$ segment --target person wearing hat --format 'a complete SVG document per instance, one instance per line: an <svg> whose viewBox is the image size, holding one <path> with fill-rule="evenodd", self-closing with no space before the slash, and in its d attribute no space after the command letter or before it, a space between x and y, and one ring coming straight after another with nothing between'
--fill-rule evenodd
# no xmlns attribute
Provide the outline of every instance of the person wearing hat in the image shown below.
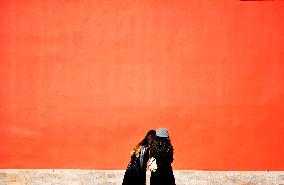
<svg viewBox="0 0 284 185"><path fill-rule="evenodd" d="M173 147L170 141L168 130L165 128L158 128L156 131L156 136L152 143L150 147L150 161L149 168L151 172L150 183L152 185L175 185L175 180L171 164L173 161Z"/></svg>
<svg viewBox="0 0 284 185"><path fill-rule="evenodd" d="M149 130L148 132L142 141L130 152L131 158L131 159L128 165L124 176L122 185L146 185L146 172L147 164L149 157L149 147L154 138L156 134L155 130Z"/></svg>

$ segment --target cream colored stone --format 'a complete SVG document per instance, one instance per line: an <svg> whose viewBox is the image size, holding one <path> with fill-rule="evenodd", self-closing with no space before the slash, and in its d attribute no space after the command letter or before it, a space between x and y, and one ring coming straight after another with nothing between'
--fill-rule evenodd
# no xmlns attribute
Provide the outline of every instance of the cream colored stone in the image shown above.
<svg viewBox="0 0 284 185"><path fill-rule="evenodd" d="M121 185L125 170L83 170L61 169L0 169L0 185ZM174 173L177 185L279 185L284 184L284 171L256 171L258 172L250 171L204 171L182 170L176 170ZM147 185L149 185L150 172L147 170Z"/></svg>

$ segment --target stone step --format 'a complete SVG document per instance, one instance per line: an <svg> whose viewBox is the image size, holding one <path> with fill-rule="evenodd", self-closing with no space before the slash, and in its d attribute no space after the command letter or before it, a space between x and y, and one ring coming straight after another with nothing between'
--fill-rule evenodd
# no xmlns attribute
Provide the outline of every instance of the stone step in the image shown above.
<svg viewBox="0 0 284 185"><path fill-rule="evenodd" d="M125 170L88 170L66 169L0 169L0 185L121 185ZM183 170L175 170L174 173L176 181L176 185L284 185L284 171L205 171ZM147 175L147 185L149 185L150 172L148 170Z"/></svg>

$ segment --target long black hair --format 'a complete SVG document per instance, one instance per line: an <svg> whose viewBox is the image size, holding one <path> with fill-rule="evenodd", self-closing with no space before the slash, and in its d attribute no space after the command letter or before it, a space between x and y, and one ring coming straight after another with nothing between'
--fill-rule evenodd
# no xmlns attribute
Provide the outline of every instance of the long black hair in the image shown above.
<svg viewBox="0 0 284 185"><path fill-rule="evenodd" d="M163 137L155 136L155 138L153 142L153 145L159 146L163 145L169 147L173 149L170 138L168 137Z"/></svg>
<svg viewBox="0 0 284 185"><path fill-rule="evenodd" d="M139 146L144 145L148 145L149 144L148 141L148 137L152 135L153 137L153 139L156 135L156 131L154 130L149 130L143 140L138 144Z"/></svg>
<svg viewBox="0 0 284 185"><path fill-rule="evenodd" d="M174 150L169 137L160 137L156 136L151 145L150 150L151 156L157 158L164 158L164 161L168 161L165 163L169 163L170 164L173 160L173 150Z"/></svg>

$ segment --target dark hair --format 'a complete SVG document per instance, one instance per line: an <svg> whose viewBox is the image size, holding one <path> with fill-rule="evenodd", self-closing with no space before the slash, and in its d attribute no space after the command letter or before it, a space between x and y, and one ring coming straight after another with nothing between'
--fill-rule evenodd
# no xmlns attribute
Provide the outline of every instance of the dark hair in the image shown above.
<svg viewBox="0 0 284 185"><path fill-rule="evenodd" d="M172 145L171 142L170 138L168 137L163 137L155 136L155 141L159 142L160 144L163 143L168 145Z"/></svg>
<svg viewBox="0 0 284 185"><path fill-rule="evenodd" d="M169 137L159 137L157 135L151 145L150 149L151 157L160 158L160 157L165 158L163 157L168 156L167 159L170 164L173 160L173 150L174 150L170 140Z"/></svg>
<svg viewBox="0 0 284 185"><path fill-rule="evenodd" d="M153 135L155 138L156 134L156 131L154 130L149 130L144 138L138 145L148 145L148 136Z"/></svg>

